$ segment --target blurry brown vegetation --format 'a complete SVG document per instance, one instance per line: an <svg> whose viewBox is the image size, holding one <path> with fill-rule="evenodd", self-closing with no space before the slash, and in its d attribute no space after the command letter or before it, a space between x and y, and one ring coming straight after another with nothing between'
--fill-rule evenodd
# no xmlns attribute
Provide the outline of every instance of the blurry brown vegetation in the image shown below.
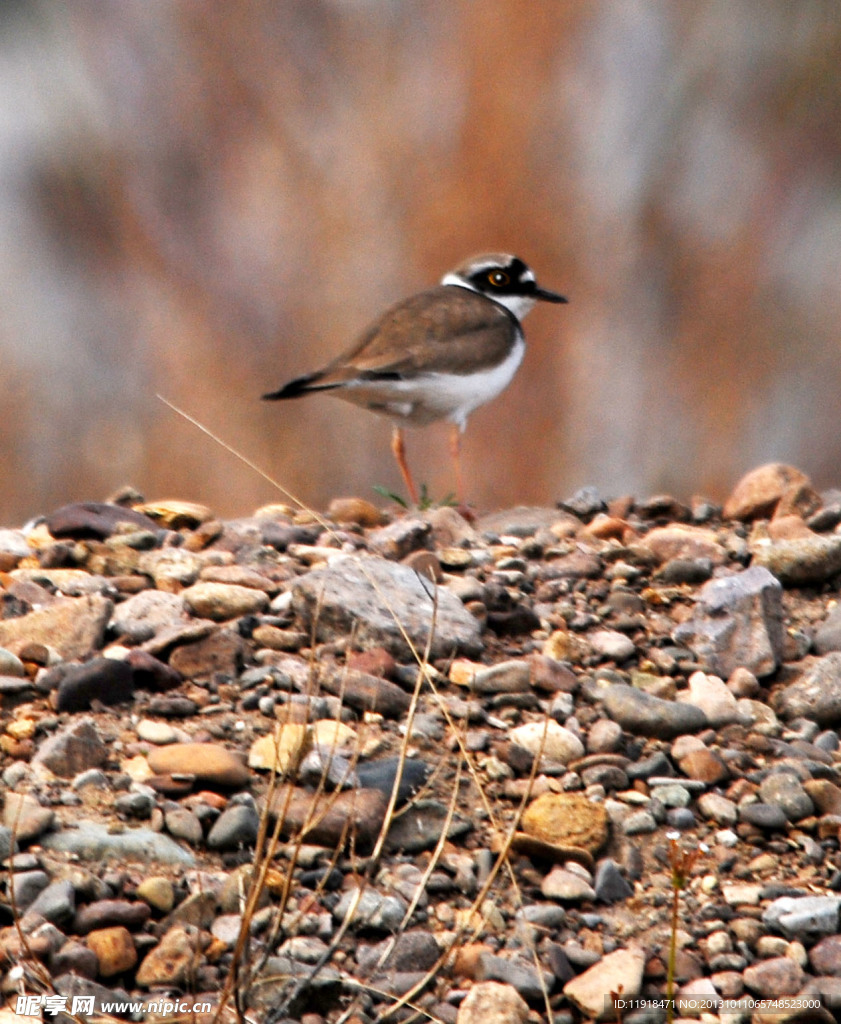
<svg viewBox="0 0 841 1024"><path fill-rule="evenodd" d="M432 283L471 251L506 248L531 262L544 284L570 295L570 307L536 310L526 322L529 350L519 375L504 396L472 417L464 444L468 490L479 506L552 501L590 483L608 495L666 490L720 496L743 469L770 458L795 462L819 484L841 484L841 6L834 0L621 0L123 0L17 1L0 11L0 338L3 396L1 521L8 526L74 498L98 498L129 482L153 499L169 495L208 502L221 514L241 513L276 497L266 483L156 400L156 391L180 405L316 506L343 492L371 496L372 484L399 487L384 421L328 397L268 407L258 395L342 349L387 303ZM407 436L415 474L439 497L453 487L443 427Z"/></svg>

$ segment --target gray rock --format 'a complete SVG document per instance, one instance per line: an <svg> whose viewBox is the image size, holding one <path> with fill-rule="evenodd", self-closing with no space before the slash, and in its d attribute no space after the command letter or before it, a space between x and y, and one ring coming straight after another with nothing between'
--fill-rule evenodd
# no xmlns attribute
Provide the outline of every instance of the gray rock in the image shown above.
<svg viewBox="0 0 841 1024"><path fill-rule="evenodd" d="M428 931L410 930L375 945L358 947L356 953L357 962L362 970L367 974L379 969L390 969L400 971L425 971L432 967L438 960L441 950L433 935Z"/></svg>
<svg viewBox="0 0 841 1024"><path fill-rule="evenodd" d="M164 820L167 831L174 837L183 840L193 846L201 843L204 837L201 823L196 815L190 810L184 807L176 806L165 811Z"/></svg>
<svg viewBox="0 0 841 1024"><path fill-rule="evenodd" d="M630 884L624 877L615 861L607 857L598 863L594 879L595 898L603 903L615 903L631 897L634 891Z"/></svg>
<svg viewBox="0 0 841 1024"><path fill-rule="evenodd" d="M116 606L111 617L110 629L118 635L126 638L137 645L151 639L158 631L181 622L183 617L183 603L179 594L151 589L147 589L128 598Z"/></svg>
<svg viewBox="0 0 841 1024"><path fill-rule="evenodd" d="M709 581L700 591L693 617L674 630L674 640L690 648L703 666L716 675L726 678L737 668L746 667L760 678L774 672L782 656L784 636L781 584L768 569L755 565L743 572Z"/></svg>
<svg viewBox="0 0 841 1024"><path fill-rule="evenodd" d="M447 807L442 801L430 800L417 800L392 821L386 843L387 849L392 851L401 850L407 853L414 853L431 848L436 845L447 822L449 812ZM472 829L472 824L456 814L450 822L447 834L449 839L455 839Z"/></svg>
<svg viewBox="0 0 841 1024"><path fill-rule="evenodd" d="M220 850L230 850L252 846L256 840L259 829L259 814L252 798L247 794L245 799L230 803L213 825L207 838L208 848Z"/></svg>
<svg viewBox="0 0 841 1024"><path fill-rule="evenodd" d="M841 605L836 605L829 613L823 623L817 627L814 640L814 647L817 652L822 655L841 650Z"/></svg>
<svg viewBox="0 0 841 1024"><path fill-rule="evenodd" d="M67 828L44 837L40 844L46 849L71 853L83 860L91 861L110 860L137 860L145 863L153 862L192 866L196 863L193 855L183 849L169 837L146 828L131 829L118 833L110 833L106 826L90 821L82 821L74 828Z"/></svg>
<svg viewBox="0 0 841 1024"><path fill-rule="evenodd" d="M772 697L772 705L777 714L785 720L802 717L829 727L841 724L841 652L833 652L814 660L798 679Z"/></svg>
<svg viewBox="0 0 841 1024"><path fill-rule="evenodd" d="M512 693L527 692L531 687L531 666L529 660L520 659L501 662L489 667L479 668L470 683L469 689L473 692L479 694Z"/></svg>
<svg viewBox="0 0 841 1024"><path fill-rule="evenodd" d="M88 719L82 719L44 740L40 745L33 758L33 763L43 765L60 778L70 778L89 768L98 767L106 762L108 755L108 748L100 738L93 722Z"/></svg>
<svg viewBox="0 0 841 1024"><path fill-rule="evenodd" d="M758 802L739 807L739 815L741 820L756 827L769 830L781 830L786 828L788 819L782 808L773 804Z"/></svg>
<svg viewBox="0 0 841 1024"><path fill-rule="evenodd" d="M314 625L318 639L324 641L352 635L355 643L363 648L384 646L399 658L408 658L412 654L403 632L418 650L424 650L431 636L431 658L439 658L458 653L476 657L482 649L481 629L477 621L455 596L443 587L438 587L409 568L375 557L348 557L336 561L328 567L311 571L298 579L293 590L293 604L308 632Z"/></svg>
<svg viewBox="0 0 841 1024"><path fill-rule="evenodd" d="M815 809L812 801L804 789L799 779L791 771L778 771L767 775L760 784L759 791L760 798L763 802L779 806L789 821L798 821L813 814Z"/></svg>
<svg viewBox="0 0 841 1024"><path fill-rule="evenodd" d="M333 911L334 919L342 922L349 913L352 923L358 926L386 931L395 931L399 927L408 908L408 904L403 899L393 895L386 895L370 888L363 890L359 895L359 889L355 887L345 891Z"/></svg>
<svg viewBox="0 0 841 1024"><path fill-rule="evenodd" d="M752 565L768 569L784 586L799 586L824 582L841 573L841 535L836 534L825 536L817 535L771 542L763 540L752 547Z"/></svg>
<svg viewBox="0 0 841 1024"><path fill-rule="evenodd" d="M33 870L13 872L10 877L10 891L14 907L19 914L26 911L49 884L49 877L45 871L38 869Z"/></svg>
<svg viewBox="0 0 841 1024"><path fill-rule="evenodd" d="M611 684L599 693L608 715L630 733L662 739L671 739L682 734L698 732L707 726L707 718L702 710L688 703L671 701L656 697L634 687L621 684Z"/></svg>
<svg viewBox="0 0 841 1024"><path fill-rule="evenodd" d="M38 914L54 924L62 924L71 920L75 913L75 890L70 880L59 880L46 886L29 906L29 912Z"/></svg>
<svg viewBox="0 0 841 1024"><path fill-rule="evenodd" d="M554 976L544 971L542 979L535 968L530 964L505 957L498 956L485 952L479 954L475 975L477 981L495 981L512 986L524 1000L532 1002L540 1001L546 991L550 990L554 982Z"/></svg>
<svg viewBox="0 0 841 1024"><path fill-rule="evenodd" d="M835 935L839 929L839 908L841 904L841 896L806 896L800 897L784 896L776 899L767 907L762 916L763 923L768 927L780 932L790 939L798 939L805 942L819 938L825 935Z"/></svg>
<svg viewBox="0 0 841 1024"><path fill-rule="evenodd" d="M495 981L484 981L473 984L458 1010L455 1024L526 1024L529 1018L529 1010L527 1004L513 986Z"/></svg>

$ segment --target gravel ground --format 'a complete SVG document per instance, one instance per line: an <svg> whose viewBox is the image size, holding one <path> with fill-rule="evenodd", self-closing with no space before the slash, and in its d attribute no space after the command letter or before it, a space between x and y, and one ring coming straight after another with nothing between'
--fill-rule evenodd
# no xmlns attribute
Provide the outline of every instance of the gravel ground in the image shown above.
<svg viewBox="0 0 841 1024"><path fill-rule="evenodd" d="M242 1012L258 1024L374 1021L407 992L428 1019L461 1024L586 1020L661 1021L672 934L678 1017L728 1022L834 1021L841 1010L841 779L841 608L841 491L816 492L803 472L775 463L741 479L722 508L702 499L605 499L588 489L551 508L520 508L481 515L451 508L384 511L361 499L336 499L323 518L277 505L236 521L218 521L208 508L182 501L145 502L129 490L107 502L70 505L22 529L0 530L0 658L3 884L0 958L6 1019L23 995L34 1019L50 1007L145 1021L214 1020L234 962L241 965L235 988ZM245 906L265 823L278 821L279 841L256 906ZM677 930L670 928L677 884ZM618 1018L610 994L626 1002Z"/></svg>

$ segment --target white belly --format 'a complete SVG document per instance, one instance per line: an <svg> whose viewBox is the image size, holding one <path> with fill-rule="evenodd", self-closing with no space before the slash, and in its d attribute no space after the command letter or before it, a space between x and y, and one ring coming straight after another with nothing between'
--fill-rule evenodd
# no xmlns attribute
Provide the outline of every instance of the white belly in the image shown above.
<svg viewBox="0 0 841 1024"><path fill-rule="evenodd" d="M509 355L501 364L489 369L467 374L428 373L419 375L411 379L352 383L334 392L337 396L364 406L376 412L417 425L424 425L442 419L450 420L463 429L467 418L474 410L499 395L511 381L521 363L526 347L521 336Z"/></svg>

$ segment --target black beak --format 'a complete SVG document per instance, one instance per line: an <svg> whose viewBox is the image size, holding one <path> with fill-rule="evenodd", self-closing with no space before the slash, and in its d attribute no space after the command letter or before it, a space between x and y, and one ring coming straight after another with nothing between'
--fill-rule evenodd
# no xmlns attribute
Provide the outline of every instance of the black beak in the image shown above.
<svg viewBox="0 0 841 1024"><path fill-rule="evenodd" d="M533 294L536 299L554 303L567 303L569 299L559 294L536 286Z"/></svg>

